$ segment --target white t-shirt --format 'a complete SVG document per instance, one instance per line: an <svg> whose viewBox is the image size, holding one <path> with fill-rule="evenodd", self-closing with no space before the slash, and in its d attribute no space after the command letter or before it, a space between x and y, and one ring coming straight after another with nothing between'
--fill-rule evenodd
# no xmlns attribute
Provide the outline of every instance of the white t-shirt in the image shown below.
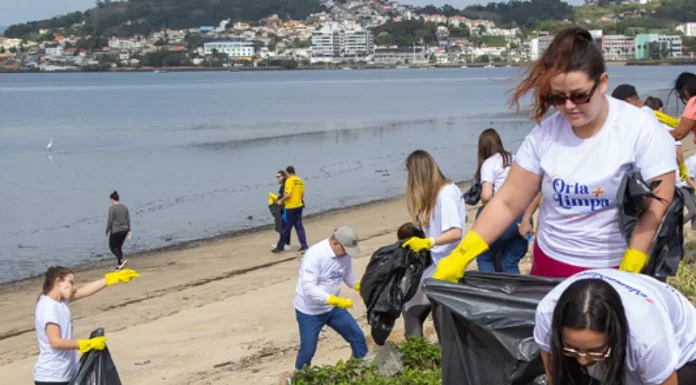
<svg viewBox="0 0 696 385"><path fill-rule="evenodd" d="M463 238L466 231L466 209L461 190L453 183L443 187L440 191L429 224L424 230L425 235L429 238L438 236L453 228L457 228L462 229L462 238L448 244L434 246L430 251L433 263L424 271L422 279L430 278L434 273L439 261L455 250Z"/></svg>
<svg viewBox="0 0 696 385"><path fill-rule="evenodd" d="M570 284L581 279L602 279L609 283L619 294L625 310L629 332L627 347L625 385L660 385L676 371L689 362L696 360L696 309L683 295L673 288L648 276L611 269L601 269L588 271L573 275L554 288L538 305L535 318L534 339L541 349L551 353L551 330L554 309L561 295ZM588 366L589 375L597 379L602 379L601 365Z"/></svg>
<svg viewBox="0 0 696 385"><path fill-rule="evenodd" d="M34 368L34 381L39 382L69 382L75 376L77 369L77 350L57 350L52 348L48 339L46 332L46 326L50 323L59 325L61 338L71 340L73 339L73 328L71 318L71 313L68 307L67 301L57 302L53 299L45 295L41 295L37 303L35 311L35 326L39 347L39 356L36 364Z"/></svg>
<svg viewBox="0 0 696 385"><path fill-rule="evenodd" d="M537 242L542 251L551 258L567 264L590 268L617 267L627 246L618 224L617 190L626 172L635 167L641 171L642 176L646 181L676 170L676 153L673 138L661 128L655 119L648 119L638 108L608 96L609 113L604 126L596 135L588 139L579 139L567 121L558 112L546 119L528 135L516 154L515 162L524 169L543 176L541 190L545 201L540 210L539 228Z"/></svg>
<svg viewBox="0 0 696 385"><path fill-rule="evenodd" d="M332 311L334 307L326 304L329 295L339 296L341 282L345 282L352 289L358 281L353 272L351 255L337 257L331 248L329 240L325 239L309 248L304 254L299 272L299 276L294 303L295 309L305 314L312 315L323 314Z"/></svg>
<svg viewBox="0 0 696 385"><path fill-rule="evenodd" d="M510 164L505 167L505 163L502 154L497 153L486 159L482 164L480 172L481 179L481 183L486 182L493 184L493 193L495 194L500 188L507 177L512 162L514 158L510 155Z"/></svg>
<svg viewBox="0 0 696 385"><path fill-rule="evenodd" d="M689 174L689 176L692 181L696 181L696 155L693 155L685 159L685 165Z"/></svg>

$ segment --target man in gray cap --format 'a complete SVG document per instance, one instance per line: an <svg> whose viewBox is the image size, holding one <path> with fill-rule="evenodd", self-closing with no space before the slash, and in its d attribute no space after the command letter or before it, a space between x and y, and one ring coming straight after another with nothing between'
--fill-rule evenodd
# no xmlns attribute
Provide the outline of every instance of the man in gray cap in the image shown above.
<svg viewBox="0 0 696 385"><path fill-rule="evenodd" d="M334 231L330 237L311 246L303 256L294 302L300 334L300 345L295 366L297 370L310 365L316 350L320 331L326 324L337 332L351 345L354 358L362 358L368 353L364 334L353 317L346 309L352 307L352 300L339 297L341 282L354 289L359 291L360 285L352 270L352 256L359 256L358 236L354 229L348 226L343 226Z"/></svg>

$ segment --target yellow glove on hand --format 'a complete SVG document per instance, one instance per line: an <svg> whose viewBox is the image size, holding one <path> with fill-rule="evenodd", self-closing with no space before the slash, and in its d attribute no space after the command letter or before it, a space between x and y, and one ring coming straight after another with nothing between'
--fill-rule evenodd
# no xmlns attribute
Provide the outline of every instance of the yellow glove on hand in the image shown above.
<svg viewBox="0 0 696 385"><path fill-rule="evenodd" d="M345 309L347 308L351 308L353 305L353 301L349 299L337 297L332 295L329 295L329 297L327 301L327 304L333 306Z"/></svg>
<svg viewBox="0 0 696 385"><path fill-rule="evenodd" d="M465 237L459 245L451 254L439 261L433 277L435 279L458 283L464 275L466 267L478 256L489 249L489 245L474 231L468 231Z"/></svg>
<svg viewBox="0 0 696 385"><path fill-rule="evenodd" d="M677 127L679 123L679 119L658 111L654 111L655 116L657 117L660 122L672 128L676 128Z"/></svg>
<svg viewBox="0 0 696 385"><path fill-rule="evenodd" d="M680 163L679 164L679 174L682 181L686 181L688 179L689 175L689 173L684 162Z"/></svg>
<svg viewBox="0 0 696 385"><path fill-rule="evenodd" d="M360 286L361 282L359 281L357 281L354 286L354 290L359 292L360 290Z"/></svg>
<svg viewBox="0 0 696 385"><path fill-rule="evenodd" d="M92 350L100 351L105 349L106 345L106 339L103 335L99 337L96 337L91 339L85 340L79 340L77 341L80 353L84 354Z"/></svg>
<svg viewBox="0 0 696 385"><path fill-rule="evenodd" d="M105 278L107 286L111 286L118 283L129 283L132 279L140 276L135 270L129 269L125 269L120 271L105 274Z"/></svg>
<svg viewBox="0 0 696 385"><path fill-rule="evenodd" d="M419 252L423 250L430 250L434 246L432 238L411 237L410 239L402 244L403 249L407 247L415 252Z"/></svg>
<svg viewBox="0 0 696 385"><path fill-rule="evenodd" d="M621 263L618 270L626 271L634 273L641 273L646 266L648 261L648 256L644 253L632 248L628 248L625 252Z"/></svg>

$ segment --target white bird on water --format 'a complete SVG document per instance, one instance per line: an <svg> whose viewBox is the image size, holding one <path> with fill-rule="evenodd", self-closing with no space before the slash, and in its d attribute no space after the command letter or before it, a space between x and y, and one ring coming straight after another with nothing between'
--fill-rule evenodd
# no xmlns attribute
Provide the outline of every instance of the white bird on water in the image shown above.
<svg viewBox="0 0 696 385"><path fill-rule="evenodd" d="M50 141L46 147L47 150L50 151L52 150L53 143L52 138L51 136Z"/></svg>

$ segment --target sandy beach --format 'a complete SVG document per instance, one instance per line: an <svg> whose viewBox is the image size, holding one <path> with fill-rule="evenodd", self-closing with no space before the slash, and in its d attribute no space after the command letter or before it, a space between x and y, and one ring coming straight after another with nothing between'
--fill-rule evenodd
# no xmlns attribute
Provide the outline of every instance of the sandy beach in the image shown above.
<svg viewBox="0 0 696 385"><path fill-rule="evenodd" d="M105 328L109 347L124 385L195 384L276 385L292 370L298 343L298 333L292 301L294 296L301 255L294 250L277 256L268 252L278 235L271 230L265 230L178 250L131 258L128 266L138 271L142 276L127 285L115 285L92 297L71 305L75 337L84 338L97 327ZM33 325L33 310L42 284L38 278L7 285L0 292L0 374L3 384L32 385L32 370L38 350ZM360 234L362 254L354 259L354 269L359 276L363 272L372 252L381 246L394 243L397 226L409 220L404 199L399 198L321 215L305 221L310 244L329 236L339 225L352 225ZM350 347L332 330L324 330L313 364L328 364L350 357ZM341 294L356 301L351 311L369 336L364 306L357 292L344 286ZM103 268L77 273L79 283L96 279L109 270ZM692 154L695 148L689 136L684 141L685 154ZM396 339L403 333L399 322L392 335ZM468 220L472 224L474 208L469 208ZM523 261L523 271L528 271L529 259Z"/></svg>

